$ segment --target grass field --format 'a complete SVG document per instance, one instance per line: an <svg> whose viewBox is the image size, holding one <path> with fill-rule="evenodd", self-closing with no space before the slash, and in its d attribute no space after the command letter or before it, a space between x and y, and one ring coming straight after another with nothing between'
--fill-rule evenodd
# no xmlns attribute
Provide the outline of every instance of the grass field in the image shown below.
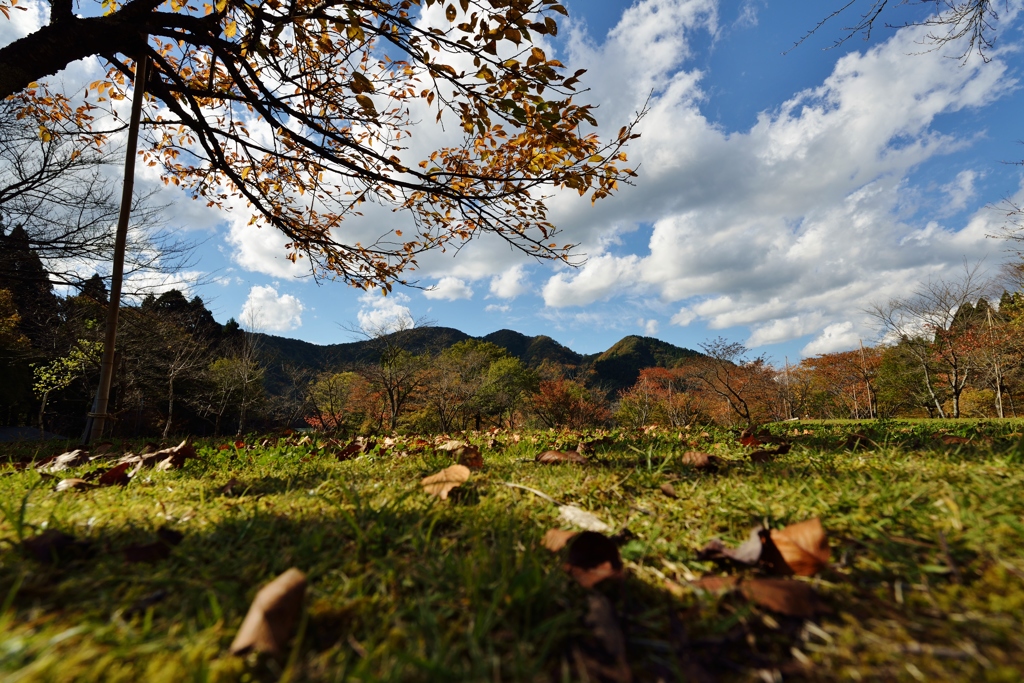
<svg viewBox="0 0 1024 683"><path fill-rule="evenodd" d="M1024 447L1018 423L962 423L782 424L771 429L792 443L791 452L755 465L733 431L707 429L620 433L593 447L586 464L544 465L533 461L542 449L574 445L580 436L544 432L469 436L482 447L484 466L445 500L424 493L419 480L452 464L451 455L411 439L339 462L335 449L276 438L262 446L197 443L198 457L171 471L142 470L126 485L56 492L56 482L111 466L104 458L47 477L12 463L54 454L15 446L0 461L0 679L7 681L567 681L599 679L581 665L581 653L601 653L601 634L587 618L589 595L562 567L564 558L540 545L546 530L569 527L549 501L508 483L529 487L594 514L622 534L623 580L604 580L591 591L607 596L624 637L632 680L908 680L1021 681L1024 675ZM737 592L706 591L694 586L697 579L727 572L696 557L713 537L736 546L756 524L778 527L820 517L831 547L831 564L815 577L798 579L817 594L814 616L805 620L769 609ZM232 656L228 649L257 589L290 567L302 569L309 582L298 631L283 656ZM31 551L31 540L47 530L60 530L78 541L48 555ZM703 450L725 460L717 473L682 465L684 451ZM181 532L181 542L149 556L137 549L157 540L160 528Z"/></svg>

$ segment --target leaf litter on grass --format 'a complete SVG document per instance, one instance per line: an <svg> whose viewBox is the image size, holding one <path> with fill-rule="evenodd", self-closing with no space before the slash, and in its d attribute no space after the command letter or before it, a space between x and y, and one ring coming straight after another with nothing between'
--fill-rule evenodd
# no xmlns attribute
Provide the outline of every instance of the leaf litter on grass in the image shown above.
<svg viewBox="0 0 1024 683"><path fill-rule="evenodd" d="M907 453L892 446L882 458L835 450L839 432L826 430L786 459L786 473L776 467L731 468L715 477L687 478L681 465L656 472L660 445L650 471L613 446L602 451L601 467L522 467L524 456L532 459L529 436L488 457L486 475L462 484L484 492L472 506L426 506L408 483L440 468L430 448L411 458L381 456L339 462L326 447L310 458L312 444L248 448L244 455L203 447L179 469L156 472L126 487L97 488L84 495L61 495L38 487L22 515L31 540L45 521L94 549L93 554L70 553L55 564L16 554L0 566L0 581L9 586L25 571L1 635L42 643L81 622L167 593L144 609L160 652L143 658L185 672L198 665L235 668L218 656L245 613L245 591L292 565L316 574L316 599L330 602L340 625L325 632L315 613L297 655L297 677L329 681L344 668L365 680L417 678L416 670L392 655L407 652L457 680L532 680L560 680L543 665L565 663L572 679L599 680L592 666L616 667L613 641L602 640L589 595L605 596L624 638L626 665L636 681L668 679L665 670L703 671L718 681L804 674L814 678L839 678L843 670L881 681L906 676L908 662L929 678L1020 680L1021 579L1004 564L1024 572L1018 526L1024 507L1016 496L1024 477L995 446L967 444L944 451ZM546 550L530 551L530 541L558 515L556 509L485 487L489 478L511 479L634 528L638 538L620 549L623 576L584 588ZM189 540L159 563L127 575L110 570L122 559L101 549L124 547L118 529L148 525L158 498L170 514L195 506L196 519L174 524ZM137 667L136 645L116 634L105 640L79 634L30 659L10 660L3 674L27 666L71 680L103 677L102 653L118 642L124 667ZM739 540L752 519L798 520L786 526L765 522L782 564L729 564L731 574L718 575L695 554L714 533ZM5 508L0 537L11 540L19 502L38 474L29 471L0 479ZM261 495L235 499L216 494L230 474L256 486ZM818 517L827 524L834 557L799 526ZM198 591L166 590L165 580L187 566ZM665 498L659 485L674 481L678 498ZM473 651L493 652L497 659L476 663ZM31 622L33 605L43 605L44 622ZM820 564L821 578L795 578ZM735 444L735 432L709 430ZM963 583L955 584L949 562L958 567ZM661 436L643 433L643 448ZM130 582L143 581L129 594L120 593ZM91 480L77 468L66 476ZM119 594L116 605L96 609ZM174 630L185 618L190 631ZM410 450L398 441L391 451Z"/></svg>

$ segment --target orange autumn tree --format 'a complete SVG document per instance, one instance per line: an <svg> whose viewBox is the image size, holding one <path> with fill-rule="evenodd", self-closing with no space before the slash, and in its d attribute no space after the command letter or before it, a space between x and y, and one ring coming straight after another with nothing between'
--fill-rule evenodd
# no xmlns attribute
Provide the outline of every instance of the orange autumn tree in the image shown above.
<svg viewBox="0 0 1024 683"><path fill-rule="evenodd" d="M815 417L828 418L851 418L856 419L877 417L877 407L875 383L882 357L882 348L867 347L850 351L827 353L805 359L800 363L799 370L810 375L811 393L808 407Z"/></svg>
<svg viewBox="0 0 1024 683"><path fill-rule="evenodd" d="M388 290L425 250L440 249L486 234L497 235L515 247L542 258L567 259L571 245L559 245L544 202L552 189L568 188L597 201L636 175L625 166L624 144L635 136L631 121L609 140L598 139L592 106L572 100L581 71L570 75L538 45L540 37L557 34L556 16L567 12L556 0L209 0L81 0L74 15L72 0L52 0L49 24L0 49L0 98L14 96L39 123L41 135L53 135L68 124L89 127L99 107L125 96L138 59L150 59L143 159L163 167L165 178L215 207L246 203L255 225L273 227L287 236L290 259L306 258L316 275ZM89 85L83 105L39 83L75 60L97 56L109 67L107 77ZM369 237L341 229L344 219L357 215L367 202L405 211L412 217L410 234L387 228ZM411 144L417 124L443 123L450 144L418 154ZM0 12L9 18L20 0L0 0Z"/></svg>

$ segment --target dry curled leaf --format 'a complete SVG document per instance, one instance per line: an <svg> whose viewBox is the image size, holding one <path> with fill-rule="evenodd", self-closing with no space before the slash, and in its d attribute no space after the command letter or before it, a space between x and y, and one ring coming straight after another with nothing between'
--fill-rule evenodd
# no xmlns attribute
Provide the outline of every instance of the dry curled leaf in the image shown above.
<svg viewBox="0 0 1024 683"><path fill-rule="evenodd" d="M87 450L81 449L76 449L71 451L47 458L37 464L35 468L49 472L56 472L85 463L88 459L89 454Z"/></svg>
<svg viewBox="0 0 1024 683"><path fill-rule="evenodd" d="M722 463L722 459L714 455L697 451L686 451L683 455L681 460L682 464L698 469L705 469L712 472L717 471Z"/></svg>
<svg viewBox="0 0 1024 683"><path fill-rule="evenodd" d="M589 531L600 532L610 531L610 527L594 515L578 507L570 505L563 505L559 507L559 517L563 520L573 525Z"/></svg>
<svg viewBox="0 0 1024 683"><path fill-rule="evenodd" d="M121 463L103 473L98 479L97 483L102 486L111 486L116 485L123 486L128 484L130 480L128 472L131 463Z"/></svg>
<svg viewBox="0 0 1024 683"><path fill-rule="evenodd" d="M438 496L443 500L447 498L450 491L465 482L470 478L470 469L464 465L457 464L449 467L436 474L426 477L421 480L421 485L426 493Z"/></svg>
<svg viewBox="0 0 1024 683"><path fill-rule="evenodd" d="M540 463L549 464L569 462L581 464L586 464L588 459L577 451L563 451L549 450L543 452L536 457L536 462Z"/></svg>
<svg viewBox="0 0 1024 683"><path fill-rule="evenodd" d="M660 486L660 490L667 496L674 499L678 498L678 495L675 490L673 485L669 482L665 482Z"/></svg>
<svg viewBox="0 0 1024 683"><path fill-rule="evenodd" d="M90 483L83 479L79 478L68 478L58 482L54 490L58 492L80 490L95 488L95 485Z"/></svg>
<svg viewBox="0 0 1024 683"><path fill-rule="evenodd" d="M566 546L570 539L576 536L578 532L567 530L555 529L551 529L546 532L542 542L543 546L552 552L557 552Z"/></svg>
<svg viewBox="0 0 1024 683"><path fill-rule="evenodd" d="M763 544L761 536L762 528L757 526L750 533L747 540L736 548L729 548L719 539L712 539L702 550L698 552L697 559L703 561L714 561L718 562L727 561L743 565L750 566L756 565L761 556Z"/></svg>
<svg viewBox="0 0 1024 683"><path fill-rule="evenodd" d="M356 441L352 441L334 453L337 460L342 461L348 460L364 452L363 449L363 444Z"/></svg>
<svg viewBox="0 0 1024 683"><path fill-rule="evenodd" d="M468 445L459 448L452 451L452 454L459 464L465 465L471 469L482 469L484 462L478 446Z"/></svg>
<svg viewBox="0 0 1024 683"><path fill-rule="evenodd" d="M764 573L783 576L793 574L801 576L812 576L828 565L830 553L824 529L818 517L780 529L766 530L760 527L754 528L746 541L735 549L726 547L720 540L714 539L697 554L699 560L724 561L747 566L756 566Z"/></svg>
<svg viewBox="0 0 1024 683"><path fill-rule="evenodd" d="M753 578L744 578L736 576L706 577L691 584L702 590L715 593L737 591L752 603L783 615L804 618L811 618L821 609L816 593L809 584L789 579Z"/></svg>
<svg viewBox="0 0 1024 683"><path fill-rule="evenodd" d="M783 443L775 449L763 449L752 452L749 457L753 463L760 463L771 462L777 456L789 453L791 449L791 444L787 443Z"/></svg>
<svg viewBox="0 0 1024 683"><path fill-rule="evenodd" d="M823 526L818 517L791 525L783 529L771 529L770 537L774 545L790 572L799 576L811 576L819 572L829 563L830 551Z"/></svg>
<svg viewBox="0 0 1024 683"><path fill-rule="evenodd" d="M245 618L230 648L231 654L242 655L254 651L277 655L283 653L301 613L306 589L306 578L304 573L295 568L291 568L261 589L255 597Z"/></svg>
<svg viewBox="0 0 1024 683"><path fill-rule="evenodd" d="M607 578L621 578L623 567L618 548L612 539L598 532L584 531L574 537L569 547L565 568L581 586L588 589Z"/></svg>
<svg viewBox="0 0 1024 683"><path fill-rule="evenodd" d="M171 469L177 469L183 466L186 459L196 457L196 452L193 446L186 440L175 447L161 450L153 454L153 457L159 461L156 466L157 471L165 471Z"/></svg>

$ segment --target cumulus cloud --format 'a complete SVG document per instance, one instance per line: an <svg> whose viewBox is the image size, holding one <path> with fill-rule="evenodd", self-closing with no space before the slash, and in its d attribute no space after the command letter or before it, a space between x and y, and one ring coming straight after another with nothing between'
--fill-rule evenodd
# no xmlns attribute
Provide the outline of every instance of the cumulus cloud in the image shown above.
<svg viewBox="0 0 1024 683"><path fill-rule="evenodd" d="M975 182L980 175L972 170L966 170L957 174L956 178L951 182L941 187L947 198L947 203L942 212L950 215L966 208L969 200L973 199L976 194Z"/></svg>
<svg viewBox="0 0 1024 683"><path fill-rule="evenodd" d="M748 327L750 347L816 335L809 352L872 337L867 320L849 315L876 299L913 289L921 280L954 272L965 257L973 261L988 254L997 218L982 209L958 226L941 224L942 212L928 216L906 211L910 175L922 162L962 149L971 140L937 132L934 123L940 115L982 107L1016 87L1004 61L959 63L938 53L914 54L927 29L905 28L877 47L843 56L821 86L797 93L775 110L762 112L750 129L730 132L704 118L699 106L708 98L700 86L704 74L684 68L689 54L687 35L715 24L707 3L683 0L637 2L601 47L580 39L574 47L574 61L591 60L592 72L603 73L610 60L618 77L601 81L644 85L623 91L611 108L637 107L652 85L656 93L630 160L642 164L639 184L602 203L597 215L555 199L555 222L571 231L567 241L579 241L601 252L579 270L554 272L542 290L548 307L588 306L624 295L657 295L663 302L681 304L671 323L684 326L699 320L712 329ZM601 250L609 237L646 222L652 226L647 252L618 254ZM976 189L977 174L964 170L943 188L951 206L966 208ZM640 46L644 64L623 57L622 44ZM654 39L667 31L675 37L662 41ZM660 27L646 22L657 14Z"/></svg>
<svg viewBox="0 0 1024 683"><path fill-rule="evenodd" d="M357 315L358 322L364 333L374 336L414 327L415 323L410 309L406 304L410 303L410 298L403 293L395 292L385 297L376 290L372 290L361 295L359 300L362 306Z"/></svg>
<svg viewBox="0 0 1024 683"><path fill-rule="evenodd" d="M490 286L490 294L499 298L508 299L514 299L527 290L524 267L520 264L506 270L491 279Z"/></svg>
<svg viewBox="0 0 1024 683"><path fill-rule="evenodd" d="M461 299L472 299L473 291L464 280L450 276L441 278L435 285L423 291L424 296L430 299L453 301Z"/></svg>
<svg viewBox="0 0 1024 683"><path fill-rule="evenodd" d="M305 307L297 297L287 294L279 294L276 288L270 285L262 286L258 285L251 288L240 314L240 320L242 325L252 330L274 332L294 330L302 325L301 315Z"/></svg>
<svg viewBox="0 0 1024 683"><path fill-rule="evenodd" d="M833 323L824 328L819 335L802 349L802 355L811 356L850 349L858 344L862 337L858 335L852 322L846 321L839 323Z"/></svg>

